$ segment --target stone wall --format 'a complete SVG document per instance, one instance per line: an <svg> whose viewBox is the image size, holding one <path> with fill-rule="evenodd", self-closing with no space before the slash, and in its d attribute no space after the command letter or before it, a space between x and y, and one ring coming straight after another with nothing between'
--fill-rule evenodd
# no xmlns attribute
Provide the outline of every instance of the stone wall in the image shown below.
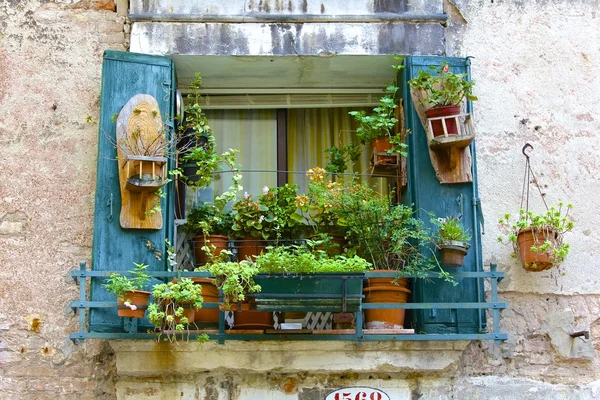
<svg viewBox="0 0 600 400"><path fill-rule="evenodd" d="M125 17L117 17L112 1L58 2L14 0L0 4L0 399L109 398L114 394L113 384L114 363L111 350L105 343L92 341L77 347L66 336L76 328L76 321L67 303L77 297L78 290L68 273L81 259L90 261L98 129L92 123L98 119L102 52L109 48L128 50L127 34L129 27Z"/></svg>
<svg viewBox="0 0 600 400"><path fill-rule="evenodd" d="M476 123L479 135L477 156L486 231L483 240L485 263L496 259L508 277L499 285L509 309L502 313L502 328L511 337L507 343L473 342L453 352L446 367L434 370L395 367L374 363L372 372L358 371L347 360L334 371L280 370L257 372L221 365L217 370L197 369L192 373L167 373L157 377L137 364L117 370L117 364L132 355L117 344L95 341L75 346L66 336L77 328L75 319L67 304L78 295L68 272L81 260L90 260L97 143L97 129L102 51L109 48L127 50L130 25L125 17L117 15L111 0L57 1L10 0L0 5L0 398L113 398L117 390L121 398L284 399L320 400L330 388L358 384L382 388L395 398L599 398L600 294L597 253L600 237L593 227L600 224L600 166L595 155L600 128L598 108L600 101L600 9L598 0L562 1L445 0L444 7L451 19L445 31L447 55L473 56L473 77L477 84ZM525 160L520 149L526 141L533 145L532 164L548 202L571 201L577 229L566 237L572 245L571 254L560 270L526 274L509 256L510 250L497 243L497 220L505 213L518 211ZM290 12L321 12L320 3L294 1ZM428 360L440 350L426 345L413 357ZM569 332L590 331L590 339L569 337ZM264 2L250 2L257 12L267 12ZM227 351L214 343L200 350ZM539 199L532 200L532 207L541 207ZM244 7L241 2L230 2L231 7ZM384 8L388 2L372 2ZM423 3L412 1L415 10ZM362 354L344 350L341 354Z"/></svg>

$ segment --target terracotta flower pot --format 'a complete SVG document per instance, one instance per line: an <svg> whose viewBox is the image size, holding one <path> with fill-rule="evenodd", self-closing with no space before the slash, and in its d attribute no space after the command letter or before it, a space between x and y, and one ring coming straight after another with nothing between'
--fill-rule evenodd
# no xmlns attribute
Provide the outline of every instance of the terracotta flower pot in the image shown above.
<svg viewBox="0 0 600 400"><path fill-rule="evenodd" d="M389 140L388 136L376 139L371 142L371 145L374 151L378 153L385 153L393 147ZM378 155L377 160L379 163L388 164L393 164L397 162L397 157L392 155Z"/></svg>
<svg viewBox="0 0 600 400"><path fill-rule="evenodd" d="M531 246L538 246L544 243L547 239L554 243L555 239L551 236L549 237L542 231L536 231L535 234L531 228L527 228L520 231L517 236L518 253L523 267L525 270L534 272L546 270L552 268L554 264L551 259L549 252L535 252L531 250Z"/></svg>
<svg viewBox="0 0 600 400"><path fill-rule="evenodd" d="M219 291L212 283L212 278L192 278L195 284L201 285L202 289L202 295L204 303L218 303L219 299ZM219 308L204 308L204 307L195 311L195 322L205 322L218 323L219 319Z"/></svg>
<svg viewBox="0 0 600 400"><path fill-rule="evenodd" d="M241 240L236 242L236 246L238 251L238 261L249 259L253 260L259 255L263 252L266 246L266 242L262 240L252 237L246 237Z"/></svg>
<svg viewBox="0 0 600 400"><path fill-rule="evenodd" d="M221 235L210 235L206 236L198 235L193 237L192 241L194 249L195 260L197 265L202 265L206 264L210 260L207 254L202 248L206 245L210 247L215 245L215 248L210 253L215 257L219 256L223 250L228 250L229 239L225 236Z"/></svg>
<svg viewBox="0 0 600 400"><path fill-rule="evenodd" d="M460 114L460 106L445 106L433 108L425 111L426 118L447 117L452 116ZM444 136L443 124L442 120L435 120L431 121L433 133L432 131L433 137ZM455 119L445 119L447 134L450 135L458 135L458 127Z"/></svg>
<svg viewBox="0 0 600 400"><path fill-rule="evenodd" d="M144 318L145 313L148 305L149 299L151 292L145 291L136 290L134 291L128 291L123 295L123 299L118 301L118 306L122 306L125 308L118 308L117 312L119 317L140 318ZM136 305L136 310L132 310L128 307L125 307L124 304L127 300L131 305Z"/></svg>
<svg viewBox="0 0 600 400"><path fill-rule="evenodd" d="M442 265L454 267L461 267L464 263L464 258L467 254L470 246L468 243L459 241L447 241L438 244L439 249L441 257L440 261Z"/></svg>
<svg viewBox="0 0 600 400"><path fill-rule="evenodd" d="M233 329L272 329L274 325L273 312L257 311L253 311L234 311L234 325Z"/></svg>
<svg viewBox="0 0 600 400"><path fill-rule="evenodd" d="M364 303L406 303L411 292L407 287L408 281L405 277L398 279L398 286L391 283L395 278L369 278L366 282L363 292L365 296ZM364 309L366 329L401 329L404 327L405 309ZM393 271L378 270L372 272L391 272Z"/></svg>

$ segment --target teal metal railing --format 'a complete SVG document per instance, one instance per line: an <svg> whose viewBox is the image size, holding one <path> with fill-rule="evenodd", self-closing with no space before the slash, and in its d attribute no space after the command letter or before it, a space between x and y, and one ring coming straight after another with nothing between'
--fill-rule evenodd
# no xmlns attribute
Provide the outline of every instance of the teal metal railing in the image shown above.
<svg viewBox="0 0 600 400"><path fill-rule="evenodd" d="M266 334L258 334L238 333L234 330L226 330L225 311L219 311L218 329L192 330L181 333L192 340L199 334L207 334L210 340L216 340L220 343L232 340L340 340L360 342L367 341L400 341L481 340L493 340L497 343L508 339L508 334L500 331L500 310L507 308L505 303L498 300L498 282L504 278L504 273L496 270L496 265L491 263L489 271L473 272L454 271L449 273L456 279L488 279L490 283L490 301L466 303L359 303L358 309L355 313L356 327L352 333L332 334L295 333L288 333L284 330L271 330ZM474 309L490 310L492 322L491 331L476 333L449 333L445 334L435 333L381 334L371 333L363 328L363 320L362 311L368 309L386 309L431 310L439 309L462 310ZM73 270L71 275L80 288L78 301L71 302L71 308L78 314L79 330L69 335L76 343L86 339L156 339L158 332L142 331L136 318L123 318L123 328L121 332L96 332L90 329L87 319L89 309L117 308L117 301L87 301L86 280L106 279L113 272L124 273L120 271L94 271L87 269L86 263L82 262L79 269ZM148 275L160 279L191 277L208 277L208 272L168 271L152 271ZM367 272L363 278L397 278L397 273ZM347 296L344 289L339 297L343 305L356 296ZM220 307L218 303L204 302L203 308L215 309ZM426 279L440 279L436 273L430 273ZM332 307L331 311L342 311L337 307ZM300 307L294 306L293 311L299 311ZM303 311L312 311L310 306ZM322 295L326 297L336 297L331 295Z"/></svg>

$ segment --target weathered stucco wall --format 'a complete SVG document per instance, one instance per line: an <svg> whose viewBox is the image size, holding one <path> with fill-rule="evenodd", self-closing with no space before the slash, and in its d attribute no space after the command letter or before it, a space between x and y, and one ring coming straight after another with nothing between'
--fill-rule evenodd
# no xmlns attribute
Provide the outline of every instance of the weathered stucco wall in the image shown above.
<svg viewBox="0 0 600 400"><path fill-rule="evenodd" d="M90 260L97 143L97 129L86 122L88 116L95 120L98 114L102 50L109 48L128 49L129 23L113 11L112 1L4 1L0 9L0 398L112 398L116 387L121 398L283 399L320 400L330 388L358 384L381 388L397 398L543 398L592 399L600 397L600 340L600 285L598 276L600 235L593 227L600 225L600 165L595 156L600 127L598 105L600 101L600 5L598 1L445 1L444 8L451 18L445 31L447 55L473 56L473 75L479 100L475 106L478 141L479 188L487 227L483 241L485 262L495 259L508 276L501 284L502 296L510 308L502 313L502 327L511 337L507 343L474 342L451 353L446 367L430 370L400 370L374 365L372 372L341 367L311 375L310 366L256 373L270 365L267 360L260 368L235 369L225 362L215 372L201 365L189 373L175 371L157 376L143 367L144 358L155 354L142 343L139 356L124 348L129 344L90 341L76 347L66 337L77 326L67 303L77 297L77 288L67 274L80 259ZM526 141L533 145L532 164L550 204L562 200L573 202L576 230L566 237L573 247L561 270L527 274L509 258L510 249L496 243L498 217L518 211L525 160L520 150ZM296 1L278 11L279 2L240 2L214 2L211 13L275 12L323 14L320 1ZM427 2L373 2L346 2L347 9L325 5L325 13L352 14L345 10L390 11L392 6L418 13ZM150 44L140 33L153 29L147 21L134 28L133 43L143 50L163 46L154 35ZM210 344L204 350L227 354L225 360L235 361L236 351ZM438 349L425 346L414 356L432 360ZM567 333L589 329L591 339L571 338ZM145 2L151 5L179 7L181 2ZM261 351L261 345L243 344L246 351ZM352 355L352 350L341 349L339 360ZM305 46L307 54L322 47ZM536 197L532 207L542 206ZM281 361L284 353L272 355Z"/></svg>
<svg viewBox="0 0 600 400"><path fill-rule="evenodd" d="M85 122L89 115L94 121L98 115L102 51L108 48L126 50L126 21L113 11L93 9L103 7L114 8L113 2L47 2L46 1L3 1L0 7L0 399L63 398L109 398L114 393L112 375L114 370L110 347L100 342L89 342L82 346L74 346L66 335L77 327L68 303L77 296L77 288L69 277L69 271L81 260L89 260L91 255L92 222L97 150L97 128Z"/></svg>

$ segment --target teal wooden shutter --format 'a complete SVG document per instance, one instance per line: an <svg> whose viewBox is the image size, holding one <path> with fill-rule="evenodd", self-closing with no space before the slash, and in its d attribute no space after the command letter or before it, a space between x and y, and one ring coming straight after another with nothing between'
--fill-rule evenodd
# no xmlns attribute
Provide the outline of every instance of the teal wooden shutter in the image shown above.
<svg viewBox="0 0 600 400"><path fill-rule="evenodd" d="M477 184L475 142L471 144L473 167L473 183L441 184L437 178L430 160L425 131L414 109L406 82L418 74L418 70L427 70L430 65L439 66L442 61L447 61L453 72L470 74L470 63L468 59L425 56L406 57L403 75L403 102L407 128L413 133L407 137L409 152L407 163L408 185L404 198L406 204L413 204L419 217L428 223L430 218L427 212L432 212L439 217L462 215L463 225L472 231L471 248L460 271L469 272L482 270L480 217ZM416 310L413 315L413 323L417 332L449 334L447 333L478 333L485 328L485 319L482 311L472 310L435 309L433 310ZM415 302L423 303L442 302L478 302L483 300L483 279L468 279L458 279L458 285L454 286L438 279L428 282L421 279L415 280L413 287L413 295ZM424 249L427 255L431 256L430 249Z"/></svg>
<svg viewBox="0 0 600 400"><path fill-rule="evenodd" d="M165 239L171 239L173 230L172 193L172 183L163 188L167 195L161 201L163 216L163 228L159 230L125 230L120 227L119 218L121 206L121 199L116 157L115 140L116 125L113 121L113 115L119 112L129 99L136 94L150 94L157 100L164 122L174 115L174 70L172 61L164 57L114 51L105 51L103 63L98 148L97 177L95 204L92 269L96 271L123 270L128 271L134 268L134 262L149 264L149 270L164 270L166 266L164 254ZM124 322L117 315L115 308L97 308L90 311L90 330L99 332L121 330ZM116 301L114 296L102 287L103 279L93 279L91 289L91 297L93 301ZM157 257L153 249L158 249L162 256ZM173 128L173 122L166 123ZM149 324L145 319L142 324Z"/></svg>

